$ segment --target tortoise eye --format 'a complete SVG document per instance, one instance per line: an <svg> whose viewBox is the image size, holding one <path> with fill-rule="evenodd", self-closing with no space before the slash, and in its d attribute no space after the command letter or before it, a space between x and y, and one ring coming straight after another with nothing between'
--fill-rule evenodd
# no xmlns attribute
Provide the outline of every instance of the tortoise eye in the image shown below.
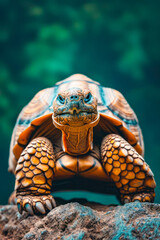
<svg viewBox="0 0 160 240"><path fill-rule="evenodd" d="M61 95L58 95L57 100L60 104L64 104L65 100Z"/></svg>
<svg viewBox="0 0 160 240"><path fill-rule="evenodd" d="M89 92L85 98L84 99L85 103L90 103L93 97L91 93Z"/></svg>

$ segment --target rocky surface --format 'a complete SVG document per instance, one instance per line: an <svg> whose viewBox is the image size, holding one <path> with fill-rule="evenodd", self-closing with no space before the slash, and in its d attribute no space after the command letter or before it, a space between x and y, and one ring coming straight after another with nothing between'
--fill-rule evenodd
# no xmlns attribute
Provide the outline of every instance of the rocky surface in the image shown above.
<svg viewBox="0 0 160 240"><path fill-rule="evenodd" d="M111 239L115 240L122 239L132 240L137 239L160 239L160 204L141 203L137 202L125 204L124 206L106 206L94 203L88 203L84 201L80 203L74 202L60 205L54 209L45 216L29 216L26 212L21 215L17 212L16 206L6 205L8 206L0 206L0 240L13 239L20 240L18 239L29 240L33 239L44 240L54 239L65 240L102 239Z"/></svg>

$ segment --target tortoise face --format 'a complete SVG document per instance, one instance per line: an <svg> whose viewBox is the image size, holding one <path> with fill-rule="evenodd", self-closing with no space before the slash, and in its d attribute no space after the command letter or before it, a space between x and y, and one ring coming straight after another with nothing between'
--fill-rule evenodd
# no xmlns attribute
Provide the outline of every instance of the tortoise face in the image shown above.
<svg viewBox="0 0 160 240"><path fill-rule="evenodd" d="M53 117L55 121L62 125L78 126L82 126L84 125L93 122L97 117L97 100L92 94L89 90L84 90L77 88L73 88L59 93L53 103L53 108L54 114L53 112Z"/></svg>

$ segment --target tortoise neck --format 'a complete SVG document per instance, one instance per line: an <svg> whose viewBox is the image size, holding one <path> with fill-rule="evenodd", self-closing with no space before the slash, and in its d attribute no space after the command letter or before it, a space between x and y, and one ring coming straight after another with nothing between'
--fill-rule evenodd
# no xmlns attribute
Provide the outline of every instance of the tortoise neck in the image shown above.
<svg viewBox="0 0 160 240"><path fill-rule="evenodd" d="M80 155L85 154L93 148L93 127L97 125L99 121L99 114L97 118L94 122L78 127L74 127L67 125L61 125L54 120L54 118L53 117L53 122L56 128L59 128L62 132L62 141L63 151L71 155Z"/></svg>
<svg viewBox="0 0 160 240"><path fill-rule="evenodd" d="M66 152L71 155L80 155L85 154L90 150L93 148L93 128L73 128L67 126L64 131L63 129L62 132L62 144L64 152Z"/></svg>

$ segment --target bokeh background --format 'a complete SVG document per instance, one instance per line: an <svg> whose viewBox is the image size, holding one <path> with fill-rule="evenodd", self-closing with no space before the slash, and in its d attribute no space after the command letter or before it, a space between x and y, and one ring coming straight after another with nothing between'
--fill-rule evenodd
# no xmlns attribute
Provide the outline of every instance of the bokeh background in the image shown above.
<svg viewBox="0 0 160 240"><path fill-rule="evenodd" d="M126 0L121 1L105 0L94 1L84 0L71 1L63 0L48 0L42 1L26 0L20 1L4 0L0 0L0 117L0 204L6 204L8 198L14 187L14 176L7 172L8 164L9 145L12 132L17 116L24 105L26 105L36 93L38 91L44 88L53 86L55 82L63 79L74 73L83 73L107 87L114 88L121 91L137 114L143 132L145 144L145 158L154 173L157 184L156 193L156 202L160 202L160 193L159 189L160 183L160 126L160 72L159 68L160 58L160 2L155 0L130 1ZM100 195L88 194L87 196L93 200L98 199L103 202L108 203L118 203L114 197ZM68 193L62 194L64 197L69 198ZM82 197L86 196L86 193L82 193Z"/></svg>

